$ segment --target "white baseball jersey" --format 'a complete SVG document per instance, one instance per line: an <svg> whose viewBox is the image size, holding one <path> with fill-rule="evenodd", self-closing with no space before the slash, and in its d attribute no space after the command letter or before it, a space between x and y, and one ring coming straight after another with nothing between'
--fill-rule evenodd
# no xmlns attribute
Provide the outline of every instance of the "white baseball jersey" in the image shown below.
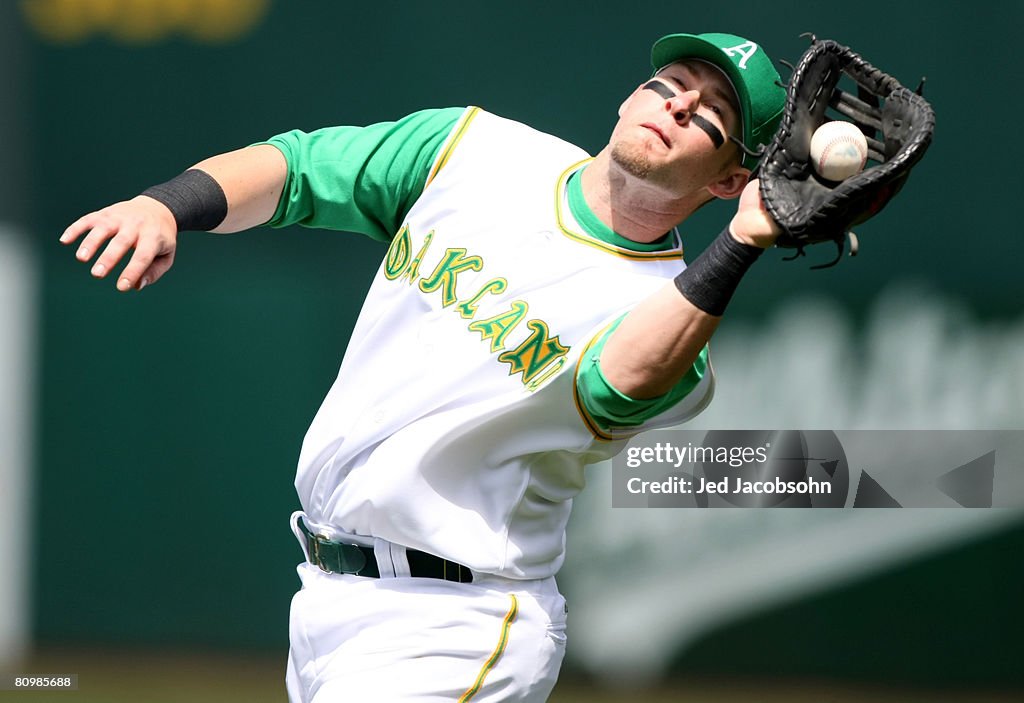
<svg viewBox="0 0 1024 703"><path fill-rule="evenodd" d="M567 180L590 159L579 147L471 107L457 124L436 159L425 188L392 243L370 289L338 375L305 437L295 483L304 511L320 532L377 538L438 555L480 571L522 580L554 575L563 561L564 533L573 497L584 487L584 465L612 456L628 436L600 428L577 402L576 365L603 328L683 269L681 244L672 250L642 253L619 248L588 236L568 210L566 191ZM656 419L658 427L683 421L699 412L711 397L713 377L710 370L684 401Z"/></svg>

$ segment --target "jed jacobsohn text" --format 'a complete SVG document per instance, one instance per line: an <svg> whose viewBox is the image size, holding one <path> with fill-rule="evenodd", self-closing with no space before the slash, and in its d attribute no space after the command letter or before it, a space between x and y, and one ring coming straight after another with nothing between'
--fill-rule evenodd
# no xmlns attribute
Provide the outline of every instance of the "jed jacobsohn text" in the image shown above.
<svg viewBox="0 0 1024 703"><path fill-rule="evenodd" d="M645 480L639 477L633 477L627 481L627 490L634 494L750 494L754 495L773 494L831 494L832 490L831 484L810 478L800 481L784 481L777 477L771 480L750 481L737 477L731 481L727 478L717 481L710 481L703 477L690 480L680 477L671 477L656 481Z"/></svg>
<svg viewBox="0 0 1024 703"><path fill-rule="evenodd" d="M628 479L625 489L632 494L700 494L741 495L832 494L832 484L803 475L797 480L785 480L781 477L766 475L764 469L769 457L770 442L757 446L705 446L688 443L684 446L661 442L649 447L629 447L626 452L626 467L635 468L645 465L664 465L679 468L685 465L702 465L705 470L718 467L734 469L725 473L711 471L718 475L670 476L655 480L635 476ZM740 475L750 468L752 476L748 477Z"/></svg>

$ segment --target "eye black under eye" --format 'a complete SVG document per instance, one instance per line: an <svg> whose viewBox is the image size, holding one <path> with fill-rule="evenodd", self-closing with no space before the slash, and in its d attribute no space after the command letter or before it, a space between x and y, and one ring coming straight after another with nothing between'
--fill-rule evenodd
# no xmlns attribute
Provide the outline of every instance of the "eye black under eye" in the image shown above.
<svg viewBox="0 0 1024 703"><path fill-rule="evenodd" d="M668 99L675 97L675 93L663 82L656 80L652 80L643 86L646 89L652 90L663 98Z"/></svg>

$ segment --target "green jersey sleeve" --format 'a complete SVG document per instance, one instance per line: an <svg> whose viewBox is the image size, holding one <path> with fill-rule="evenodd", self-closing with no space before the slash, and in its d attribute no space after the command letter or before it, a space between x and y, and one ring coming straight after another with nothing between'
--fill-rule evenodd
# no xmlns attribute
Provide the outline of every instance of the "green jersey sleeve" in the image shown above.
<svg viewBox="0 0 1024 703"><path fill-rule="evenodd" d="M389 242L423 189L434 160L453 127L464 112L464 108L422 110L395 122L383 122L364 127L330 127L307 133L295 129L265 141L282 151L288 165L287 180L275 213L266 224L272 227L295 225L362 233L383 242Z"/></svg>
<svg viewBox="0 0 1024 703"><path fill-rule="evenodd" d="M597 341L588 348L586 357L582 359L576 381L579 397L588 415L604 428L639 426L667 410L682 400L696 387L708 370L708 346L703 348L691 368L667 394L651 399L634 399L622 393L609 382L600 367L599 358L608 337L618 326L626 315L622 316L605 331Z"/></svg>

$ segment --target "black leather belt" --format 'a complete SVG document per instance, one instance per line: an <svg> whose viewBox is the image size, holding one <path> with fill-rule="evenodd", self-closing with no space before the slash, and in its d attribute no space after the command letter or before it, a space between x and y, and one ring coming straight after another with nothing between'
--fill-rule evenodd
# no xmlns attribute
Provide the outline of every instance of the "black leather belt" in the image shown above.
<svg viewBox="0 0 1024 703"><path fill-rule="evenodd" d="M311 563L327 573L341 573L373 578L379 578L380 576L373 548L330 540L326 536L314 534L300 518L298 524L306 539L307 551ZM472 582L472 571L465 566L422 551L407 549L406 554L412 577L437 579L465 583Z"/></svg>

